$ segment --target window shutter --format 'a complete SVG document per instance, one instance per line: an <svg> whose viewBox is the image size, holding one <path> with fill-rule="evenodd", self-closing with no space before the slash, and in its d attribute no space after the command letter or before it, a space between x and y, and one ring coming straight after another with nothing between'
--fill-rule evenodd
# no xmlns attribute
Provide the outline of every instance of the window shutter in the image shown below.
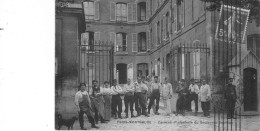
<svg viewBox="0 0 260 131"><path fill-rule="evenodd" d="M193 11L194 15L194 20L197 20L199 16L200 8L201 4L200 6L200 0L194 0L194 8L193 6L194 10L194 13Z"/></svg>
<svg viewBox="0 0 260 131"><path fill-rule="evenodd" d="M177 4L174 4L175 12L174 10L175 15L174 19L175 25L175 31L174 31L176 34L177 30L177 25L178 23L177 16L178 18L177 14L178 16L177 12L178 12Z"/></svg>
<svg viewBox="0 0 260 131"><path fill-rule="evenodd" d="M133 20L133 4L132 3L128 3L127 6L127 14L128 14L127 18L128 22L132 22Z"/></svg>
<svg viewBox="0 0 260 131"><path fill-rule="evenodd" d="M88 13L88 2L83 2L83 9L85 17L86 18L86 14ZM86 19L85 19L85 20L86 20Z"/></svg>
<svg viewBox="0 0 260 131"><path fill-rule="evenodd" d="M137 20L137 4L135 2L133 5L133 21L136 22Z"/></svg>
<svg viewBox="0 0 260 131"><path fill-rule="evenodd" d="M127 48L128 44L127 46L128 40L128 36L126 34L126 44L125 47L127 52Z"/></svg>
<svg viewBox="0 0 260 131"><path fill-rule="evenodd" d="M137 52L137 34L136 33L132 33L132 52Z"/></svg>
<svg viewBox="0 0 260 131"><path fill-rule="evenodd" d="M182 5L182 29L185 25L185 2L186 4L185 0L183 0Z"/></svg>
<svg viewBox="0 0 260 131"><path fill-rule="evenodd" d="M116 16L115 13L116 15L116 11L115 8L116 10L115 6L116 6L115 2L111 2L110 5L110 19L111 21L115 21L116 17Z"/></svg>
<svg viewBox="0 0 260 131"><path fill-rule="evenodd" d="M100 32L95 32L94 36L95 44L100 41Z"/></svg>
<svg viewBox="0 0 260 131"><path fill-rule="evenodd" d="M147 50L150 50L151 48L151 44L150 35L150 31L147 31L146 35L147 41L147 45L146 43L147 47Z"/></svg>
<svg viewBox="0 0 260 131"><path fill-rule="evenodd" d="M116 51L115 48L116 50L116 45L115 47L116 43L116 39L115 41L116 37L116 34L114 32L110 32L110 40L114 45L114 51Z"/></svg>
<svg viewBox="0 0 260 131"><path fill-rule="evenodd" d="M197 78L200 79L200 53L198 51L196 54L196 60L197 64L196 62L197 66Z"/></svg>
<svg viewBox="0 0 260 131"><path fill-rule="evenodd" d="M146 5L146 20L149 20L150 16L150 0L147 0Z"/></svg>
<svg viewBox="0 0 260 131"><path fill-rule="evenodd" d="M94 11L95 9L94 16L94 20L99 20L100 19L99 6L99 1L95 1L94 4Z"/></svg>

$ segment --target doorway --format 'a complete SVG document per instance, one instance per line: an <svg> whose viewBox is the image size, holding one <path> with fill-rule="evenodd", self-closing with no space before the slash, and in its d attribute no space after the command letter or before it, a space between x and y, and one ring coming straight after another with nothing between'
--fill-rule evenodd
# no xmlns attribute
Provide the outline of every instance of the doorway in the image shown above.
<svg viewBox="0 0 260 131"><path fill-rule="evenodd" d="M127 82L127 64L119 63L121 64L117 64L116 67L117 72L118 70L118 80L119 78L118 83L121 84L126 84Z"/></svg>
<svg viewBox="0 0 260 131"><path fill-rule="evenodd" d="M258 102L257 101L257 70L253 68L246 68L243 70L244 86L244 111L257 111Z"/></svg>

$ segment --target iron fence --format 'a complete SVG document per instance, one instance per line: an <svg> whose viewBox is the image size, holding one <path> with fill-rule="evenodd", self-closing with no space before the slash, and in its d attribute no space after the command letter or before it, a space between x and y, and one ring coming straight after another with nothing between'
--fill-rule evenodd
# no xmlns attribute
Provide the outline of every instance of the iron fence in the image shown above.
<svg viewBox="0 0 260 131"><path fill-rule="evenodd" d="M112 43L108 41L93 41L93 43L92 44L88 44L80 45L79 47L80 49L79 54L80 66L79 64L80 71L79 75L80 74L79 78L80 83L86 83L88 91L92 86L92 82L93 80L97 80L100 85L103 85L104 82L107 81L111 83L113 78L114 78L113 74L114 64L114 48L113 43Z"/></svg>

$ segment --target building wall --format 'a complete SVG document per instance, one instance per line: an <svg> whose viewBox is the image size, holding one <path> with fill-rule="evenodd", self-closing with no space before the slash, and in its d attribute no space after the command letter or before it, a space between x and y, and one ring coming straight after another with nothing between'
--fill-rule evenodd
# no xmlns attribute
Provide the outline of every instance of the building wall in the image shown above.
<svg viewBox="0 0 260 131"><path fill-rule="evenodd" d="M163 8L156 9L158 8L156 2L153 3L153 7L155 14L156 15L151 18L150 28L153 30L151 38L152 49L150 55L150 63L153 61L157 60L159 57L162 66L161 68L162 70L160 76L162 80L164 76L165 77L169 77L169 73L166 69L166 55L170 53L173 47L175 47L179 45L180 44L192 44L194 40L199 40L201 44L202 43L207 43L206 25L207 25L206 17L204 7L204 3L199 0L194 0L194 3L190 2L191 1L184 0L185 7L183 11L185 12L184 15L184 27L177 31L176 27L177 17L176 19L177 13L176 14L177 8L177 4L175 0L172 1L168 0L170 1L165 0L166 4L162 4ZM163 19L163 38L165 38L166 34L166 21L166 17L165 15L168 11L170 15L169 24L169 30L171 33L171 41L163 41L161 45L157 42L157 23L159 20L161 25ZM209 66L209 61L206 65L206 57L205 55L201 55L201 69L205 69L205 65ZM205 70L201 70L201 75L205 77L206 76L206 72ZM171 4L173 8L171 12ZM175 81L171 81L172 83ZM208 73L209 75L209 70Z"/></svg>
<svg viewBox="0 0 260 131"><path fill-rule="evenodd" d="M79 76L78 78L79 58L78 60L79 52L78 47L79 43L78 42L80 38L80 35L82 31L79 27L84 26L82 25L81 16L78 14L69 12L72 10L68 9L64 9L64 10L56 14L56 29L55 36L56 34L55 45L55 54L57 70L55 73L56 75L55 83L56 81L55 90L55 112L70 114L71 113L75 113L76 109L74 105L74 96L77 91ZM66 114L64 117L66 118Z"/></svg>
<svg viewBox="0 0 260 131"><path fill-rule="evenodd" d="M148 59L145 59L148 54L145 52L139 53L141 52L133 52L132 46L133 40L133 34L137 34L141 32L145 32L146 34L148 27L148 23L147 21L137 22L119 22L111 20L111 3L115 2L115 3L119 2L123 2L129 4L133 4L133 3L137 4L140 2L146 2L146 0L101 0L103 1L99 1L99 5L100 11L99 9L100 19L98 20L90 21L86 21L86 31L99 32L100 34L100 40L102 41L106 41L115 42L114 39L110 39L111 32L116 33L123 32L121 33L126 33L127 39L126 38L127 47L125 52L115 52L114 55L114 67L116 67L116 64L122 63L125 64L133 64L133 69L136 69L137 64L140 63L148 63ZM137 75L137 70L133 70L133 75L135 80Z"/></svg>

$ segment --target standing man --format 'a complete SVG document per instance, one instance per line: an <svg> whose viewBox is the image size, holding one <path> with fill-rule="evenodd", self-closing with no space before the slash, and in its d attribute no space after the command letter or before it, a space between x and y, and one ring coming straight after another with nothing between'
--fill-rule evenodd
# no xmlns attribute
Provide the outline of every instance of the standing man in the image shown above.
<svg viewBox="0 0 260 131"><path fill-rule="evenodd" d="M140 116L141 114L141 108L144 111L143 114L144 115L148 117L149 117L149 116L146 111L146 105L145 101L146 102L144 93L146 93L148 89L146 85L145 84L141 82L141 78L139 76L137 79L137 84L136 82L134 86L135 88L135 108L137 112L137 116ZM138 106L140 105L141 107Z"/></svg>
<svg viewBox="0 0 260 131"><path fill-rule="evenodd" d="M152 82L152 78L153 77L149 76L147 78L147 84L146 84L148 88L147 97L147 103L148 105L151 100L152 89L151 88ZM153 113L155 114L156 111L154 101L152 105ZM149 99L149 103L148 101Z"/></svg>
<svg viewBox="0 0 260 131"><path fill-rule="evenodd" d="M79 119L81 130L86 130L86 128L84 128L84 117L83 119L84 114L86 114L90 123L91 123L91 127L94 128L100 128L96 126L95 123L93 110L91 104L91 103L88 92L86 90L85 92L86 85L85 83L81 83L78 90L80 90L76 93L75 98L75 105L76 105L78 109Z"/></svg>
<svg viewBox="0 0 260 131"><path fill-rule="evenodd" d="M190 98L191 98L189 102L190 102L190 105L193 100L195 104L195 116L197 116L198 110L198 100L199 88L197 84L196 84L194 79L191 80L191 85L189 86Z"/></svg>
<svg viewBox="0 0 260 131"><path fill-rule="evenodd" d="M200 90L199 97L199 101L201 101L201 105L204 115L205 116L209 118L210 118L210 111L209 113L210 107L211 91L210 87L207 83L206 85L206 80L204 79L203 78L202 83Z"/></svg>
<svg viewBox="0 0 260 131"><path fill-rule="evenodd" d="M185 113L185 104L186 102L185 97L186 93L184 84L184 80L183 79L179 81L178 84L179 84L176 90L176 93L178 93L178 98L176 104L176 115L175 113L176 117L178 114L182 114L184 117Z"/></svg>
<svg viewBox="0 0 260 131"><path fill-rule="evenodd" d="M234 118L235 119L237 118L235 117L234 116L234 112L236 100L237 98L235 86L232 84L233 80L232 78L229 78L227 88L225 92L224 96L226 100L226 105L228 109L228 114L227 118L230 119Z"/></svg>
<svg viewBox="0 0 260 131"><path fill-rule="evenodd" d="M133 112L134 96L134 87L131 83L131 79L128 78L127 81L127 83L124 87L125 91L125 95L124 99L125 107L126 118L128 118L128 112L129 106L130 104L131 118L134 117Z"/></svg>
<svg viewBox="0 0 260 131"><path fill-rule="evenodd" d="M118 118L122 119L121 115L122 109L122 100L120 96L121 94L125 94L124 93L122 89L118 84L117 86L117 81L115 78L113 81L113 86L111 88L112 91L114 92L112 96L112 114L116 120L117 118L117 114L118 116Z"/></svg>
<svg viewBox="0 0 260 131"><path fill-rule="evenodd" d="M97 125L100 117L101 124L102 123L106 123L104 119L104 101L105 103L102 93L103 93L101 89L100 90L100 86L98 86L98 82L97 80L93 80L92 83L93 86L92 87L90 90L90 97L93 107L93 108L95 112L95 121Z"/></svg>
<svg viewBox="0 0 260 131"><path fill-rule="evenodd" d="M156 110L155 114L158 115L159 115L158 111L159 107L160 93L160 91L162 87L160 83L158 81L158 76L155 76L154 79L154 83L152 83L151 88L152 91L149 103L148 110L148 114L150 114L150 111L152 104L153 106L154 100L156 100Z"/></svg>
<svg viewBox="0 0 260 131"><path fill-rule="evenodd" d="M168 78L166 77L165 77L163 86L162 87L162 92L161 90L162 97L164 104L164 106L166 110L166 115L169 116L170 116L171 110L171 99L173 95L172 87L171 83L168 82Z"/></svg>

